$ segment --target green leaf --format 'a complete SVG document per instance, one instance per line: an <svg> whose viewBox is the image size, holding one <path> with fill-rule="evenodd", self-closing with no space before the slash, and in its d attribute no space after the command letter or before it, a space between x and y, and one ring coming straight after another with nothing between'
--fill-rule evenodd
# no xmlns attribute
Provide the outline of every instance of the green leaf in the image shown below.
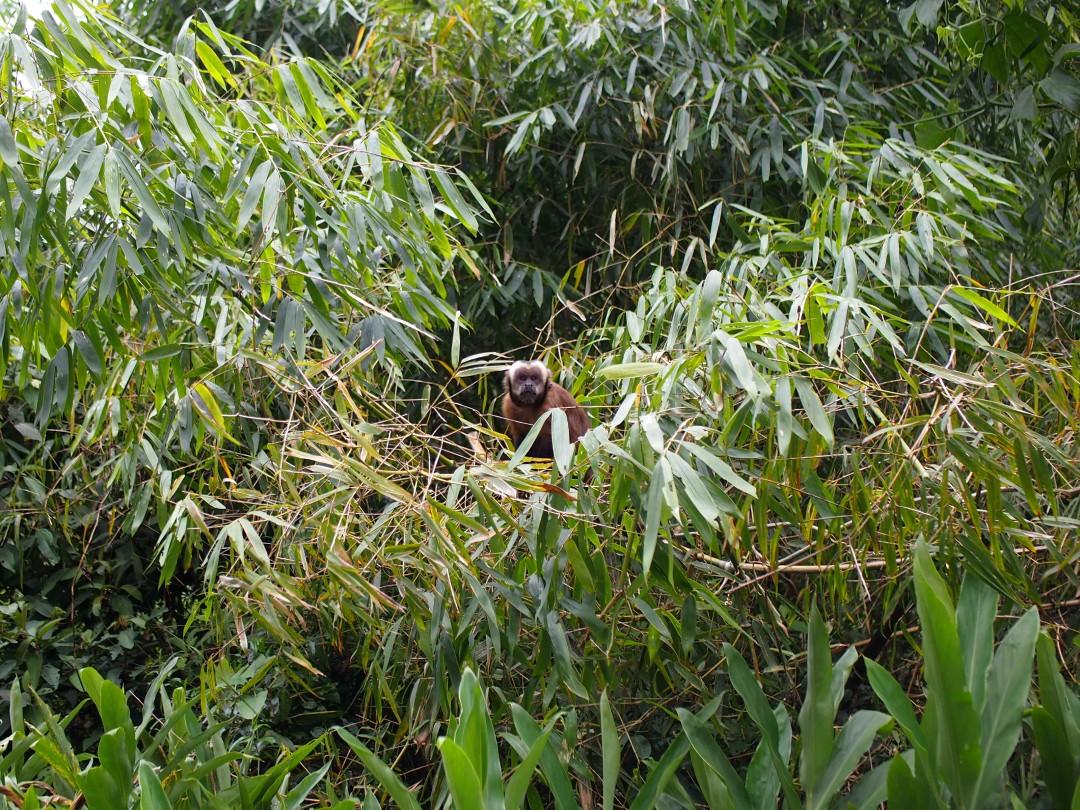
<svg viewBox="0 0 1080 810"><path fill-rule="evenodd" d="M102 735L98 744L98 757L101 764L90 768L81 776L79 783L86 800L86 804L89 810L112 810L128 806L128 798L133 782L134 769L132 760L126 744L124 731L120 728L113 728Z"/></svg>
<svg viewBox="0 0 1080 810"><path fill-rule="evenodd" d="M205 383L199 383L192 387L192 400L200 414L215 430L221 436L228 437L228 429L222 412L213 393Z"/></svg>
<svg viewBox="0 0 1080 810"><path fill-rule="evenodd" d="M91 150L85 160L80 161L79 174L72 189L65 215L65 219L73 219L86 197L97 182L107 149L106 144L99 144Z"/></svg>
<svg viewBox="0 0 1080 810"><path fill-rule="evenodd" d="M724 654L732 684L743 700L746 710L763 735L762 745L765 746L776 775L779 779L788 803L797 808L802 806L789 771L786 757L782 756L780 730L776 717L770 708L758 681L736 649L729 644L724 644Z"/></svg>
<svg viewBox="0 0 1080 810"><path fill-rule="evenodd" d="M274 168L274 162L268 159L261 163L252 174L248 181L246 190L240 206L234 233L239 234L247 224L264 195L266 179Z"/></svg>
<svg viewBox="0 0 1080 810"><path fill-rule="evenodd" d="M139 763L138 772L139 784L141 791L140 806L141 810L171 810L172 806L151 764L144 760Z"/></svg>
<svg viewBox="0 0 1080 810"><path fill-rule="evenodd" d="M1064 731L1069 742L1069 750L1080 751L1080 699L1069 687L1062 676L1057 659L1054 641L1045 632L1040 634L1037 643L1038 675L1039 691L1042 704Z"/></svg>
<svg viewBox="0 0 1080 810"><path fill-rule="evenodd" d="M911 810L930 810L930 808L945 807L939 798L927 794L922 781L916 778L905 756L901 754L893 757L889 766L887 780L889 804L901 803L902 806ZM932 804L932 799L938 800Z"/></svg>
<svg viewBox="0 0 1080 810"><path fill-rule="evenodd" d="M849 794L845 797L840 806L849 808L853 807L859 810L869 810L878 808L888 799L888 789L887 780L889 769L886 764L879 764L867 773L863 773Z"/></svg>
<svg viewBox="0 0 1080 810"><path fill-rule="evenodd" d="M680 621L680 637L681 649L684 657L689 657L694 647L697 631L697 600L693 594L689 594L684 598Z"/></svg>
<svg viewBox="0 0 1080 810"><path fill-rule="evenodd" d="M112 153L116 154L119 170L127 180L140 204L160 233L171 240L172 229L166 216L141 175L123 152L114 149Z"/></svg>
<svg viewBox="0 0 1080 810"><path fill-rule="evenodd" d="M1016 748L1031 682L1036 639L1039 632L1038 608L1032 607L1012 626L998 647L989 671L985 705L982 713L981 738L984 759L977 790L975 806L984 806L990 802L992 796L1000 795L1007 765Z"/></svg>
<svg viewBox="0 0 1080 810"><path fill-rule="evenodd" d="M836 740L830 759L815 786L815 799L811 802L808 790L807 808L825 808L829 807L841 789L866 755L878 734L891 725L891 718L886 714L872 711L860 710L848 718Z"/></svg>
<svg viewBox="0 0 1080 810"><path fill-rule="evenodd" d="M1041 81L1039 86L1048 97L1059 104L1070 112L1075 113L1080 111L1080 79L1062 70L1054 70L1049 76Z"/></svg>
<svg viewBox="0 0 1080 810"><path fill-rule="evenodd" d="M694 714L680 707L676 710L684 733L693 748L705 764L714 771L726 787L731 806L737 810L752 810L754 805L740 777L728 758L709 732L704 723Z"/></svg>
<svg viewBox="0 0 1080 810"><path fill-rule="evenodd" d="M952 286L949 291L968 301L992 316L1014 327L1017 326L1016 322L1006 311L983 296L971 289L957 286Z"/></svg>
<svg viewBox="0 0 1080 810"><path fill-rule="evenodd" d="M957 607L957 629L961 642L965 666L965 679L972 696L973 703L977 712L982 710L988 674L993 656L994 624L998 600L996 593L978 577L967 575L962 585Z"/></svg>
<svg viewBox="0 0 1080 810"><path fill-rule="evenodd" d="M19 162L18 150L9 121L5 116L0 115L0 158L6 167L15 168L19 166Z"/></svg>
<svg viewBox="0 0 1080 810"><path fill-rule="evenodd" d="M555 466L559 473L564 475L571 467L574 449L570 442L568 423L566 414L562 409L556 408L551 411L551 441Z"/></svg>
<svg viewBox="0 0 1080 810"><path fill-rule="evenodd" d="M783 785L782 780L776 769L774 757L766 740L762 739L755 750L745 776L746 789L756 810L773 810L777 805L777 799ZM774 707L773 714L780 734L779 745L779 759L785 763L790 761L792 741L791 721L784 706L781 702Z"/></svg>
<svg viewBox="0 0 1080 810"><path fill-rule="evenodd" d="M680 732L669 745L660 759L650 770L647 778L641 789L630 806L630 810L651 810L655 808L666 786L681 764L690 749L690 743L685 733Z"/></svg>
<svg viewBox="0 0 1080 810"><path fill-rule="evenodd" d="M1032 736L1042 762L1042 775L1055 808L1070 808L1074 790L1080 785L1077 765L1062 727L1043 706L1035 706L1031 712Z"/></svg>
<svg viewBox="0 0 1080 810"><path fill-rule="evenodd" d="M341 727L335 727L334 730L342 740L346 742L360 760L363 765L375 778L386 791L401 810L421 810L420 805L414 797L389 766L368 749L359 739Z"/></svg>
<svg viewBox="0 0 1080 810"><path fill-rule="evenodd" d="M479 777L469 756L452 739L443 738L438 741L438 747L442 756L443 766L454 802L456 808L475 808L483 810L491 806L486 802Z"/></svg>
<svg viewBox="0 0 1080 810"><path fill-rule="evenodd" d="M1036 87L1033 84L1022 89L1017 93L1010 112L1009 118L1013 121L1033 121L1037 116L1037 109L1034 92Z"/></svg>
<svg viewBox="0 0 1080 810"><path fill-rule="evenodd" d="M545 778L555 800L555 810L580 810L575 795L568 773L549 741L541 757L541 765ZM516 732L526 745L531 746L543 732L533 718L518 704L510 704L510 710Z"/></svg>
<svg viewBox="0 0 1080 810"><path fill-rule="evenodd" d="M818 783L832 755L833 743L833 731L832 664L827 630L815 603L811 606L807 647L808 666L805 681L806 691L799 715L801 746L799 777L807 798L807 808L822 807L828 798L818 790Z"/></svg>
<svg viewBox="0 0 1080 810"><path fill-rule="evenodd" d="M926 27L930 27L935 26L940 9L943 4L943 0L916 0L916 15L920 23Z"/></svg>
<svg viewBox="0 0 1080 810"><path fill-rule="evenodd" d="M661 456L654 466L647 491L645 513L645 527L642 536L642 567L644 575L648 577L658 541L659 527L663 519L665 510L664 494L663 490L670 475L670 467Z"/></svg>
<svg viewBox="0 0 1080 810"><path fill-rule="evenodd" d="M484 796L492 802L497 795L502 802L502 791L501 769L497 741L483 691L475 674L470 667L466 667L462 675L458 690L461 712L454 733L454 740L468 759L482 784Z"/></svg>
<svg viewBox="0 0 1080 810"><path fill-rule="evenodd" d="M133 724L127 702L127 696L123 689L112 682L105 679L93 668L88 667L80 670L79 675L83 688L94 703L100 715L103 727L107 731L120 731L124 750L124 756L130 761L134 761L136 754L136 744Z"/></svg>
<svg viewBox="0 0 1080 810"><path fill-rule="evenodd" d="M833 444L834 440L832 424L815 390L811 381L803 377L796 376L792 378L803 407L813 427L824 440L830 448Z"/></svg>
<svg viewBox="0 0 1080 810"><path fill-rule="evenodd" d="M723 346L723 357L732 371L739 385L752 397L758 395L758 389L753 370L743 347L739 340L724 332L718 330L717 335Z"/></svg>
<svg viewBox="0 0 1080 810"><path fill-rule="evenodd" d="M144 352L139 355L139 360L143 362L156 362L179 355L184 348L178 344L166 344Z"/></svg>
<svg viewBox="0 0 1080 810"><path fill-rule="evenodd" d="M237 87L237 81L225 66L212 48L204 40L197 40L195 44L196 52L204 66L214 80L222 87Z"/></svg>
<svg viewBox="0 0 1080 810"><path fill-rule="evenodd" d="M430 176L443 195L444 201L458 220L462 222L470 233L476 233L478 226L478 222L474 211L463 199L452 178L442 171L437 169L430 172Z"/></svg>
<svg viewBox="0 0 1080 810"><path fill-rule="evenodd" d="M596 371L596 376L602 379L626 379L650 376L661 373L667 368L666 364L651 362L634 362L618 364L604 367Z"/></svg>
<svg viewBox="0 0 1080 810"><path fill-rule="evenodd" d="M505 810L517 810L523 806L528 788L541 758L547 749L550 731L546 731L533 741L526 754L507 783L505 794Z"/></svg>
<svg viewBox="0 0 1080 810"><path fill-rule="evenodd" d="M93 341L87 336L85 332L78 330L72 330L72 338L84 362L91 373L100 378L103 370L104 361L100 351Z"/></svg>
<svg viewBox="0 0 1080 810"><path fill-rule="evenodd" d="M741 476L726 462L700 444L685 442L681 446L685 448L693 455L705 464L722 479L732 486L753 498L757 497L756 487Z"/></svg>
<svg viewBox="0 0 1080 810"><path fill-rule="evenodd" d="M602 764L602 791L603 797L602 810L613 810L616 787L620 773L621 755L621 749L619 737L613 714L611 710L606 688L601 694L600 705Z"/></svg>
<svg viewBox="0 0 1080 810"><path fill-rule="evenodd" d="M543 617L543 625L548 634L557 671L563 684L574 694L583 699L588 699L589 694L580 680L573 663L569 645L559 615L556 611L548 611Z"/></svg>
<svg viewBox="0 0 1080 810"><path fill-rule="evenodd" d="M920 539L916 546L914 566L917 610L921 623L928 693L927 718L928 740L938 768L952 792L955 800L961 807L975 808L975 791L984 760L978 736L979 718L966 682L963 655L957 631L954 610L944 582L934 567L925 543Z"/></svg>
<svg viewBox="0 0 1080 810"><path fill-rule="evenodd" d="M916 717L912 703L903 689L891 674L872 659L864 658L868 679L874 691L905 734L909 743L918 751L924 754L928 751L928 742Z"/></svg>

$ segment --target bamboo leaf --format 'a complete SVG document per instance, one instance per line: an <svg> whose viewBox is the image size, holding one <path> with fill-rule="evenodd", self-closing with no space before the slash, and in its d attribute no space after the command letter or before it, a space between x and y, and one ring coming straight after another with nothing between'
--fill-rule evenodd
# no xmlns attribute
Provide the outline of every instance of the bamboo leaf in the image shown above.
<svg viewBox="0 0 1080 810"><path fill-rule="evenodd" d="M80 163L79 174L72 189L65 215L65 219L72 219L79 210L87 196L97 182L104 160L107 149L106 144L99 144L92 149L86 159Z"/></svg>

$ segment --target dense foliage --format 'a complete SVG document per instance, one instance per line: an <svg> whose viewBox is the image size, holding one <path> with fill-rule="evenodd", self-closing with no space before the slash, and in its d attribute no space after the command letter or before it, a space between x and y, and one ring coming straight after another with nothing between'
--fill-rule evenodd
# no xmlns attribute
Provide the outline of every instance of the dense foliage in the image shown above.
<svg viewBox="0 0 1080 810"><path fill-rule="evenodd" d="M1080 248L1080 19L1069 3L921 1L911 4L555 0L410 4L237 0L198 7L127 0L110 8L56 4L37 19L12 12L0 49L0 679L11 710L0 721L0 808L82 797L88 807L379 807L878 807L1075 806L1080 799L1080 703L1076 688L1080 615L1080 377L1076 282ZM589 410L595 425L577 450L558 440L551 468L519 458L491 415L506 359L541 354Z"/></svg>

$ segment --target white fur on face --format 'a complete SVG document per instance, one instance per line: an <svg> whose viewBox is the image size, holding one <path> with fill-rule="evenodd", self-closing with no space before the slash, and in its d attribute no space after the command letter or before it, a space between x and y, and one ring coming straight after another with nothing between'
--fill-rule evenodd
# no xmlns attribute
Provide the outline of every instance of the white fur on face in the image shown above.
<svg viewBox="0 0 1080 810"><path fill-rule="evenodd" d="M515 401L528 406L536 403L542 399L550 382L551 377L550 372L541 361L515 361L508 370L506 379L507 387Z"/></svg>
<svg viewBox="0 0 1080 810"><path fill-rule="evenodd" d="M515 361L509 368L507 372L510 378L514 378L519 371L529 369L540 372L545 379L550 378L550 373L545 364L538 360L531 360L527 361Z"/></svg>

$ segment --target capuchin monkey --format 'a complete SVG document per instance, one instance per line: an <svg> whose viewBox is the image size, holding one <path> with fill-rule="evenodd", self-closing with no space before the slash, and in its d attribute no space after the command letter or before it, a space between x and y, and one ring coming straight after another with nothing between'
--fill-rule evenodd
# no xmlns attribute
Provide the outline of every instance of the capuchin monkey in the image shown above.
<svg viewBox="0 0 1080 810"><path fill-rule="evenodd" d="M505 383L506 392L501 403L502 414L506 420L508 432L515 446L519 446L539 418L552 409L562 409L566 415L570 444L574 443L591 427L589 417L581 406L567 390L551 380L551 372L541 361L515 361L506 372ZM534 458L553 459L553 453L550 418L545 423L532 445L528 455Z"/></svg>

